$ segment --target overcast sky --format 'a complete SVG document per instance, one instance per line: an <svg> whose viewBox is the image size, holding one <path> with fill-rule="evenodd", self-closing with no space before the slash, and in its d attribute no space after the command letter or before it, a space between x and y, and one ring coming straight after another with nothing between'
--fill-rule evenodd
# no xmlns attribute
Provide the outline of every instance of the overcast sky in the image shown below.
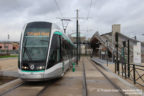
<svg viewBox="0 0 144 96"><path fill-rule="evenodd" d="M84 18L80 20L80 25L81 33L82 33L88 37L91 37L97 30L101 34L109 32L113 31L112 30L112 24L121 24L121 32L124 34L128 35L129 37L133 37L136 35L139 40L144 41L142 34L144 34L144 0L92 0L92 4L90 0L55 0L43 0L0 0L0 30L0 41L3 40L7 40L7 34L10 34L10 40L15 41L19 41L21 32L22 32L23 26L27 23L31 21L47 21L55 23L61 27L62 28L61 22L58 18L67 17L71 18L76 16L76 9L79 9L79 16ZM75 26L76 19L72 18L67 29L68 33L76 32L75 31ZM88 20L85 18L90 17Z"/></svg>

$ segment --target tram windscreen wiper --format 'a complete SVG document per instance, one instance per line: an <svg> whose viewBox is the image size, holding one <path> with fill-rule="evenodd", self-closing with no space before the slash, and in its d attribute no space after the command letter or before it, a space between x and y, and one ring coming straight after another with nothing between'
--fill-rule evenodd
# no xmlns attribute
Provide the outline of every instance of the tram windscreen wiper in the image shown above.
<svg viewBox="0 0 144 96"><path fill-rule="evenodd" d="M25 47L27 40L27 38L24 44L24 53L23 54L26 52L27 55L29 60L32 60L31 56L26 46Z"/></svg>
<svg viewBox="0 0 144 96"><path fill-rule="evenodd" d="M24 47L26 53L29 59L32 60L31 56L27 48L28 47Z"/></svg>

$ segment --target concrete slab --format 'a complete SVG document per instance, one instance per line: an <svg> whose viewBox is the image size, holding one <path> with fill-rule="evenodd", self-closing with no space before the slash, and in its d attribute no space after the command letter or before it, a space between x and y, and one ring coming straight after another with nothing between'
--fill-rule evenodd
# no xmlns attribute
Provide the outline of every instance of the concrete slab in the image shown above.
<svg viewBox="0 0 144 96"><path fill-rule="evenodd" d="M85 57L82 57L78 65L76 65L76 71L74 72L73 73L72 69L68 71L65 73L64 77L55 82L50 83L52 84L46 85L48 83L46 82L41 82L40 84L36 83L30 84L32 83L27 83L27 84L16 89L10 93L5 96L34 96L41 91L44 87L45 86L47 86L47 87L41 95L42 96L82 96L83 88L82 90L83 74L82 63L84 62L85 64L87 88L88 88L88 96L122 96L122 94L104 77L102 73L97 70L93 65L89 58ZM131 86L130 87L124 83L106 69L106 68L104 69L99 66L98 66L111 80L111 81L115 83L122 89L126 88L129 90ZM13 86L21 82L21 80L17 80L16 82L12 81L15 83L11 83L4 85L6 87L0 87L0 92L9 88L8 86L12 87ZM2 74L9 74L9 72L14 72L12 73L16 76L17 75L16 71L8 70L2 70L6 72ZM140 95L129 95L132 96L142 96ZM8 65L4 67L8 67ZM4 62L6 63L5 59ZM16 62L16 59L15 61L12 62ZM9 64L8 62L7 64ZM16 63L15 64L16 66Z"/></svg>
<svg viewBox="0 0 144 96"><path fill-rule="evenodd" d="M0 59L0 71L14 71L18 70L18 66L17 68L18 64L18 58L4 58L6 59L2 58L4 59Z"/></svg>
<svg viewBox="0 0 144 96"><path fill-rule="evenodd" d="M107 67L106 68L102 62L99 62L101 61L97 58L92 58L92 60L98 64L103 68L105 69L104 73L111 78L112 81L113 82L117 84L117 86L119 86L123 91L124 89L125 93L129 94L131 96L131 95L134 96L132 95L137 96L143 96L144 94L142 90L136 87L132 84L131 84L125 80L121 78L114 73L110 71Z"/></svg>

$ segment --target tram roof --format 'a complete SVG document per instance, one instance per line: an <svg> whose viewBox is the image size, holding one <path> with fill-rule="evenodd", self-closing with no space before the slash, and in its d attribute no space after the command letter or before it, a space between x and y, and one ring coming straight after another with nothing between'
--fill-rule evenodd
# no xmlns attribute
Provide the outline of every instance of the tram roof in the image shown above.
<svg viewBox="0 0 144 96"><path fill-rule="evenodd" d="M71 44L75 47L76 47L73 43L64 33L57 31L53 33L61 36Z"/></svg>

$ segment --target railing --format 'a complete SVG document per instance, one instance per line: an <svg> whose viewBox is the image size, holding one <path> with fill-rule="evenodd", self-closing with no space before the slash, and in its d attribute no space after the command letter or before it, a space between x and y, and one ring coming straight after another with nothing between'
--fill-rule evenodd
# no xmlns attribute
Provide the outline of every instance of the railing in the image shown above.
<svg viewBox="0 0 144 96"><path fill-rule="evenodd" d="M132 64L130 64L129 68L130 66L130 71L126 70L128 69L128 64L124 63L121 62L121 71L122 75L121 73L122 77L126 77L124 78L127 79L132 80L134 84L138 84L144 87L144 66L140 65ZM127 75L130 74L129 76Z"/></svg>
<svg viewBox="0 0 144 96"><path fill-rule="evenodd" d="M144 87L144 66L140 65L130 64L130 68L131 68L130 72L130 76L129 78L131 81L132 79L134 84L138 84Z"/></svg>

